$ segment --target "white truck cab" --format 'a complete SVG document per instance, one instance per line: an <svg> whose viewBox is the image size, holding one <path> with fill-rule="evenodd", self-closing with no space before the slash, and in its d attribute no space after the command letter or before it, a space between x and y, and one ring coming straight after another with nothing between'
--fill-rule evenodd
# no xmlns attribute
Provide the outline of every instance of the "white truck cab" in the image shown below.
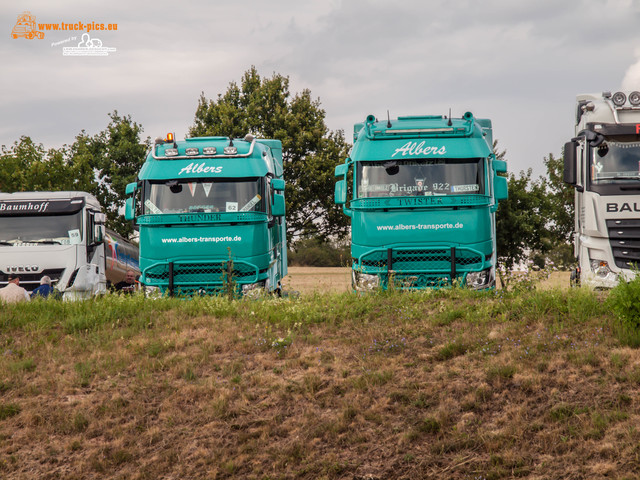
<svg viewBox="0 0 640 480"><path fill-rule="evenodd" d="M68 191L64 192L32 192L0 193L0 287L6 286L10 273L20 277L20 285L30 291L38 287L43 276L49 276L53 287L60 291L66 299L86 298L107 292L107 281L116 283L124 279L127 270L132 269L139 273L137 248L112 232L105 230L106 217L96 197L85 192Z"/></svg>
<svg viewBox="0 0 640 480"><path fill-rule="evenodd" d="M579 266L572 273L572 281L596 288L613 288L620 279L632 280L640 260L640 91L626 92L620 91L615 93L585 94L577 96L575 127L575 137L564 147L564 181L575 187L575 211L574 252Z"/></svg>

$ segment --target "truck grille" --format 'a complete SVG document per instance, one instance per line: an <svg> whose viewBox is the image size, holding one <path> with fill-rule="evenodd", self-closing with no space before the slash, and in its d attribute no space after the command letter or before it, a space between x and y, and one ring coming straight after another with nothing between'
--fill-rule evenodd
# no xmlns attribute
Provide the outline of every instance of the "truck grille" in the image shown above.
<svg viewBox="0 0 640 480"><path fill-rule="evenodd" d="M392 252L392 270L397 273L428 272L440 272L447 273L451 271L451 249L423 249L419 250L401 249L394 249ZM458 247L455 251L455 262L456 268L467 269L467 267L482 267L483 259L481 254L472 250ZM386 250L377 250L363 256L361 266L377 268L387 270L388 254Z"/></svg>
<svg viewBox="0 0 640 480"><path fill-rule="evenodd" d="M172 281L175 288L183 291L192 290L196 291L203 289L207 292L217 290L224 284L227 273L228 266L226 261L206 263L173 262L173 277ZM167 287L170 281L170 263L158 263L144 269L145 283L149 285ZM259 272L256 266L246 262L239 261L232 264L231 275L233 281L244 283L253 283L257 282Z"/></svg>
<svg viewBox="0 0 640 480"><path fill-rule="evenodd" d="M608 230L612 253L616 266L620 268L628 269L640 264L640 219L624 219L620 220L607 220L606 223Z"/></svg>
<svg viewBox="0 0 640 480"><path fill-rule="evenodd" d="M437 275L429 274L408 275L404 274L393 275L392 280L395 288L404 289L409 289L416 288L420 289L429 288L442 288L452 284L450 272ZM467 273L456 275L455 280L458 285L463 285ZM387 283L389 280L387 275L387 277Z"/></svg>
<svg viewBox="0 0 640 480"><path fill-rule="evenodd" d="M46 269L39 273L18 273L20 280L20 286L29 291L31 291L40 286L40 281L43 276L49 276L51 279L51 285L55 287L64 273L65 269ZM0 273L0 287L6 286L8 282L8 278L9 274L4 273Z"/></svg>

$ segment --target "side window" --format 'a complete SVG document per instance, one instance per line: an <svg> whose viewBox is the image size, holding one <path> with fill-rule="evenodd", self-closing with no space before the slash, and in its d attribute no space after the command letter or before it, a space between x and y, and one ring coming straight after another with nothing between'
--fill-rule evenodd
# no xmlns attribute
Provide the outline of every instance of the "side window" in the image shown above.
<svg viewBox="0 0 640 480"><path fill-rule="evenodd" d="M88 211L87 214L87 220L86 239L87 245L92 245L94 242L94 235L95 227L94 216L92 212Z"/></svg>
<svg viewBox="0 0 640 480"><path fill-rule="evenodd" d="M268 216L271 217L272 213L271 212L271 206L273 202L274 196L274 192L272 188L271 187L271 178L267 176L266 189L266 211Z"/></svg>

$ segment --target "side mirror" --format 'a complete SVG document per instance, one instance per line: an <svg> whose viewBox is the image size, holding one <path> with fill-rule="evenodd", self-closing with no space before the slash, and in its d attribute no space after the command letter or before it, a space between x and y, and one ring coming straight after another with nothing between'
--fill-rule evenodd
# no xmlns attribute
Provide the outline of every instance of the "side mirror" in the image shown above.
<svg viewBox="0 0 640 480"><path fill-rule="evenodd" d="M336 204L341 205L346 204L346 188L345 180L338 180L335 185L334 196Z"/></svg>
<svg viewBox="0 0 640 480"><path fill-rule="evenodd" d="M507 171L507 165L506 161L498 160L493 160L493 166L496 173L506 173Z"/></svg>
<svg viewBox="0 0 640 480"><path fill-rule="evenodd" d="M135 192L137 188L137 183L135 182L133 182L126 185L125 192L126 195L131 195Z"/></svg>
<svg viewBox="0 0 640 480"><path fill-rule="evenodd" d="M104 227L105 226L96 224L94 227L94 238L96 243L102 243L104 239Z"/></svg>
<svg viewBox="0 0 640 480"><path fill-rule="evenodd" d="M276 191L284 191L285 189L285 181L282 179L277 179L275 178L271 180L271 187Z"/></svg>
<svg viewBox="0 0 640 480"><path fill-rule="evenodd" d="M280 194L274 194L273 199L273 203L271 209L273 216L285 216L285 200L284 195Z"/></svg>
<svg viewBox="0 0 640 480"><path fill-rule="evenodd" d="M577 156L577 146L576 142L571 141L566 143L564 147L564 168L563 181L569 185L576 186L577 182L577 164L576 160Z"/></svg>
<svg viewBox="0 0 640 480"><path fill-rule="evenodd" d="M129 221L130 220L134 220L135 218L135 208L134 199L135 198L131 197L126 199L125 208L125 219Z"/></svg>
<svg viewBox="0 0 640 480"><path fill-rule="evenodd" d="M349 165L347 164L342 164L335 167L335 172L334 176L338 177L345 176L348 172Z"/></svg>
<svg viewBox="0 0 640 480"><path fill-rule="evenodd" d="M508 199L508 183L506 177L496 176L494 179L494 194L496 202L499 201Z"/></svg>

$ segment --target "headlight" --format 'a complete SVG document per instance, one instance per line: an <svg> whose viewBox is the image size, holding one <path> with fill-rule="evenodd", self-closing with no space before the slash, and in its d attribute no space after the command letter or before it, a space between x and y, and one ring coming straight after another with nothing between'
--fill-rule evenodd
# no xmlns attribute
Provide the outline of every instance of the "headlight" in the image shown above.
<svg viewBox="0 0 640 480"><path fill-rule="evenodd" d="M627 99L626 95L622 92L617 92L612 96L612 100L615 105L620 107L620 106L624 105Z"/></svg>
<svg viewBox="0 0 640 480"><path fill-rule="evenodd" d="M159 287L153 286L145 286L147 285L143 286L143 291L145 295L145 297L154 299L163 297L162 296L162 292Z"/></svg>
<svg viewBox="0 0 640 480"><path fill-rule="evenodd" d="M246 296L250 298L256 298L260 296L263 292L265 285L265 281L261 282L246 284L242 284L242 292L243 296Z"/></svg>
<svg viewBox="0 0 640 480"><path fill-rule="evenodd" d="M489 268L478 272L471 272L467 274L466 279L466 283L467 287L474 290L488 288L492 286L494 281L493 276L493 269Z"/></svg>
<svg viewBox="0 0 640 480"><path fill-rule="evenodd" d="M380 283L380 277L377 275L365 274L352 270L352 287L357 291L370 291L375 289L379 287Z"/></svg>
<svg viewBox="0 0 640 480"><path fill-rule="evenodd" d="M608 262L601 260L591 260L590 264L591 268L595 275L601 278L605 278L612 272L609 266L608 267Z"/></svg>

